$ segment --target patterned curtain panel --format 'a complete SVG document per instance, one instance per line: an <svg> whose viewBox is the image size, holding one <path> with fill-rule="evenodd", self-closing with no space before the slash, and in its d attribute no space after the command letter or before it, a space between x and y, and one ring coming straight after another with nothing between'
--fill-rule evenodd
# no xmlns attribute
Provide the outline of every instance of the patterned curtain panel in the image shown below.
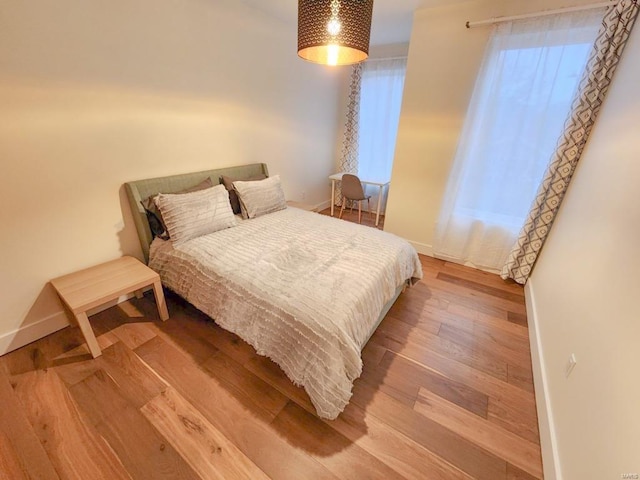
<svg viewBox="0 0 640 480"><path fill-rule="evenodd" d="M362 62L353 66L351 77L349 93L349 99L346 118L343 143L339 167L339 172L344 172L358 174L358 130L360 103L360 95L362 79ZM337 182L336 187L337 206L342 206L341 182Z"/></svg>
<svg viewBox="0 0 640 480"><path fill-rule="evenodd" d="M586 68L578 88L578 92L572 106L571 114L565 124L565 129L550 163L526 221L501 273L503 279L511 278L522 285L526 282L530 274L547 237L596 119L600 110L639 10L638 0L623 0L607 11Z"/></svg>

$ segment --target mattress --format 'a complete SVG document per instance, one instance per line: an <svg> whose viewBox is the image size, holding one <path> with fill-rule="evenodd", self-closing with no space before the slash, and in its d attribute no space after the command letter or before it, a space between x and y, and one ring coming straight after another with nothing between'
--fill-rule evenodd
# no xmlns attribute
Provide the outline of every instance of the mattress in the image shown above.
<svg viewBox="0 0 640 480"><path fill-rule="evenodd" d="M284 210L241 222L238 226L193 239L175 247L171 242L155 239L151 245L149 266L160 274L162 283L211 317L222 327L237 334L255 348L258 354L267 356L277 363L293 382L304 387L321 418L335 419L349 402L354 381L362 372L361 351L376 324L384 305L393 298L399 285L422 278L421 264L415 249L405 240L385 232L290 207Z"/></svg>

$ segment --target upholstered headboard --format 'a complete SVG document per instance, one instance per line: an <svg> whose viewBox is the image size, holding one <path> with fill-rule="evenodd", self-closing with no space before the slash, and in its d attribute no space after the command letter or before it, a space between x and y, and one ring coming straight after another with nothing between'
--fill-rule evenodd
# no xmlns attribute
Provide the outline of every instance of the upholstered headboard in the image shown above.
<svg viewBox="0 0 640 480"><path fill-rule="evenodd" d="M135 181L125 183L125 189L140 241L145 260L149 260L149 247L153 238L150 229L145 212L140 202L155 194L162 193L174 193L196 185L210 176L215 186L220 183L220 177L223 175L239 179L245 179L263 174L268 175L267 165L263 163L252 164L204 171Z"/></svg>

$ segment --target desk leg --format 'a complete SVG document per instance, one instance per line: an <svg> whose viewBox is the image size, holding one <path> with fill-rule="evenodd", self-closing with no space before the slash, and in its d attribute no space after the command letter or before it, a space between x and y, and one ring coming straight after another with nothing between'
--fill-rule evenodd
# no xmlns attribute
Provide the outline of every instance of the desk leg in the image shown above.
<svg viewBox="0 0 640 480"><path fill-rule="evenodd" d="M98 344L95 336L93 331L91 327L87 316L85 312L81 312L74 315L86 341L89 349L94 359L95 358L101 355L101 350Z"/></svg>
<svg viewBox="0 0 640 480"><path fill-rule="evenodd" d="M335 180L332 179L332 185L331 204L331 210L330 210L332 218L334 215L335 195Z"/></svg>
<svg viewBox="0 0 640 480"><path fill-rule="evenodd" d="M379 223L379 219L381 207L381 203L383 192L383 185L379 185L379 194L377 204L376 218L375 225L377 227Z"/></svg>
<svg viewBox="0 0 640 480"><path fill-rule="evenodd" d="M168 320L169 316L164 295L162 288L161 282L162 281L158 280L153 283L153 289L158 311L160 318L164 321Z"/></svg>

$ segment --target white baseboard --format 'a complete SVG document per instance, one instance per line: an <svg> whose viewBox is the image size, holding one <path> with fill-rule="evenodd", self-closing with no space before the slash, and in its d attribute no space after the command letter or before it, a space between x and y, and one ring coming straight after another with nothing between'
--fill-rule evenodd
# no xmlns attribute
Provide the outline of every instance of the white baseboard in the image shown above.
<svg viewBox="0 0 640 480"><path fill-rule="evenodd" d="M69 325L69 321L64 311L59 311L40 320L24 326L0 336L0 355L10 352L59 330Z"/></svg>
<svg viewBox="0 0 640 480"><path fill-rule="evenodd" d="M414 247L418 253L433 257L434 256L433 252L433 248L432 245L425 244L418 242L409 240L409 241Z"/></svg>
<svg viewBox="0 0 640 480"><path fill-rule="evenodd" d="M3 355L33 342L64 328L70 324L66 311L58 311L42 319L1 335L0 336L0 355ZM117 299L92 309L87 312L89 316L100 312L125 301L133 297L135 294L129 294L120 297Z"/></svg>
<svg viewBox="0 0 640 480"><path fill-rule="evenodd" d="M549 480L562 480L562 476L556 436L549 393L548 382L541 340L539 325L539 319L537 315L533 283L531 279L525 284L525 291L527 318L529 329L530 344L537 410L541 448L543 461L544 479Z"/></svg>
<svg viewBox="0 0 640 480"><path fill-rule="evenodd" d="M331 203L331 201L329 200L325 200L327 201L321 202L313 206L313 211L318 212L319 212L326 209L330 207Z"/></svg>

